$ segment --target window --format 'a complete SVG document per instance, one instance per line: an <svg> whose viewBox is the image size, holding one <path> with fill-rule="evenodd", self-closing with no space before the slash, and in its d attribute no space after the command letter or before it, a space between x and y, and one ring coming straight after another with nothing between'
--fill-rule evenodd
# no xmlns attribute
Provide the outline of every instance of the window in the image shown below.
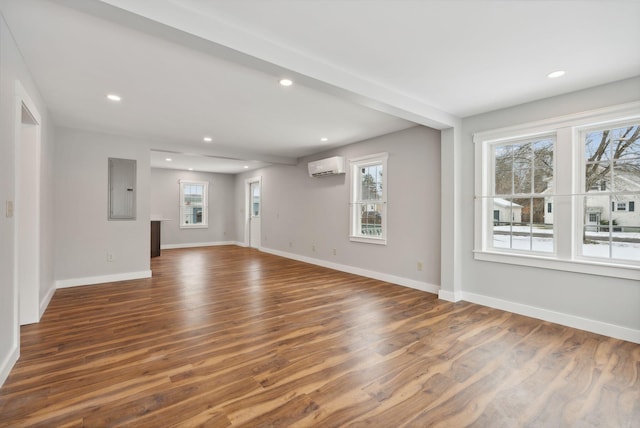
<svg viewBox="0 0 640 428"><path fill-rule="evenodd" d="M204 182L180 180L180 228L204 228L208 227L208 182Z"/></svg>
<svg viewBox="0 0 640 428"><path fill-rule="evenodd" d="M586 195L581 199L585 215L595 209L601 212L599 225L595 228L588 224L584 225L582 232L582 242L580 246L580 256L597 259L640 261L640 216L635 214L631 207L633 200L640 192L640 120L606 126L588 127L580 129L579 136L580 147L583 151L583 175L585 183ZM594 195L591 189L594 183L601 183L606 190ZM610 205L611 211L607 210Z"/></svg>
<svg viewBox="0 0 640 428"><path fill-rule="evenodd" d="M387 212L387 187L386 183L387 173L387 154L383 153L351 160L351 218L350 237L351 241L386 244L387 230L386 222Z"/></svg>
<svg viewBox="0 0 640 428"><path fill-rule="evenodd" d="M486 203L493 212L494 219L490 247L531 252L554 252L554 237L553 223L549 208L545 214L545 206L551 207L550 198L544 197L544 192L549 191L553 185L553 165L554 139L550 136L514 141L490 145L490 153L492 161L492 183Z"/></svg>
<svg viewBox="0 0 640 428"><path fill-rule="evenodd" d="M603 110L548 120L532 124L475 134L476 154L475 259L627 278L637 278L640 270L640 214L635 211L635 202L640 199L640 102Z"/></svg>

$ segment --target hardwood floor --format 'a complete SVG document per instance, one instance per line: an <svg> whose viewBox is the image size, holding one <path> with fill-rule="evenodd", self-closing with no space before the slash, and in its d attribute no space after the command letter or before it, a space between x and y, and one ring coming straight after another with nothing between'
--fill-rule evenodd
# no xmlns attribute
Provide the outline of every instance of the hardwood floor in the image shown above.
<svg viewBox="0 0 640 428"><path fill-rule="evenodd" d="M640 427L640 345L630 343L464 302L455 304L438 300L435 295L314 266L239 247L229 246L165 251L152 261L153 278L58 290L40 323L21 328L22 355L0 392L0 427L100 427L113 426L164 427L175 426L248 427L362 427L464 427L556 427L561 426Z"/></svg>

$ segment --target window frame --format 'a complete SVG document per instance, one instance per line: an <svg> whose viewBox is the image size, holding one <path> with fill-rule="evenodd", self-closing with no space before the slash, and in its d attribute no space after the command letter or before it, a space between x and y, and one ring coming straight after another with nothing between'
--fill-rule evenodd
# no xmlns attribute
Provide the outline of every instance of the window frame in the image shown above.
<svg viewBox="0 0 640 428"><path fill-rule="evenodd" d="M557 144L555 134L551 133L541 133L535 135L520 137L502 139L495 141L488 142L483 149L487 151L486 156L488 164L485 178L488 180L485 193L483 193L485 218L483 221L485 222L485 248L490 251L500 252L504 251L509 253L538 255L547 256L556 254L557 250L555 237L557 232L555 222L553 225L553 238L554 236L553 248L551 252L541 251L537 251L532 249L526 250L510 248L495 247L493 237L495 217L494 200L504 198L514 204L513 199L539 199L546 198L544 193L535 193L533 189L534 183L533 177L531 177L531 186L528 192L524 193L515 193L515 189L512 189L512 193L507 195L496 193L496 183L495 179L496 173L496 164L495 153L493 148L501 146L515 145L519 143L532 143L536 140L551 139L553 143L553 163L552 168L554 172L554 179L556 168L556 156L555 149ZM555 193L555 178L552 182L552 193ZM531 162L532 173L533 172L535 161L532 157ZM546 211L546 200L544 204Z"/></svg>
<svg viewBox="0 0 640 428"><path fill-rule="evenodd" d="M388 229L388 211L387 207L388 203L388 153L384 152L350 159L350 221L349 238L351 242L367 243L381 245L387 245ZM361 169L365 167L379 164L382 166L382 193L380 199L372 200L360 199ZM381 219L381 232L380 236L369 236L358 233L361 219L360 208L361 204L366 203L366 201L382 205Z"/></svg>
<svg viewBox="0 0 640 428"><path fill-rule="evenodd" d="M574 137L575 151L576 155L574 161L579 162L574 168L577 175L575 178L575 193L585 193L580 199L586 198L590 191L586 189L585 177L586 173L585 156L585 142L587 134L590 132L602 130L608 130L630 126L640 125L640 112L636 117L627 117L616 120L611 120L604 122L574 127ZM610 196L609 201L611 205L610 215L618 212L627 213L628 201L620 202L612 199L617 195L627 195L635 192L623 190L616 191L612 182L611 186L600 186L600 194L596 193L592 196ZM583 254L583 248L578 239L574 239L575 251L575 258L579 260L610 263L615 265L622 264L628 264L640 266L640 260L636 261L598 257ZM584 226L585 215L576 207L576 216L574 225L576 236L582 236ZM610 224L611 230L613 232L613 224ZM576 206L581 205L581 203L577 203Z"/></svg>
<svg viewBox="0 0 640 428"><path fill-rule="evenodd" d="M640 120L640 101L625 104L493 130L475 133L473 137L475 156L474 250L474 259L486 261L630 279L640 279L640 261L582 257L578 247L581 241L584 213L576 209L577 201L580 197L574 195L587 194L584 189L583 148L584 143L579 135L589 129L614 126ZM557 250L554 254L511 251L493 248L487 245L494 212L487 208L487 203L493 170L489 148L493 144L539 137L545 135L555 135L554 165L567 165L560 169L554 167L554 190L552 195L554 223L554 239Z"/></svg>
<svg viewBox="0 0 640 428"><path fill-rule="evenodd" d="M179 182L179 229L191 229L208 228L209 206L208 202L209 200L209 181L204 181L181 179ZM185 202L185 185L199 185L203 186L202 218L202 223L192 224L184 224L184 210L187 205Z"/></svg>

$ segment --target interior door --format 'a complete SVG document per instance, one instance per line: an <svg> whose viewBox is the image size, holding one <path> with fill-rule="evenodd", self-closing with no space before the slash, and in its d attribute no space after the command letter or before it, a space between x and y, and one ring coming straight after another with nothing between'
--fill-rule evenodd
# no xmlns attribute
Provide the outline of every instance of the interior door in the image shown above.
<svg viewBox="0 0 640 428"><path fill-rule="evenodd" d="M261 184L259 180L249 182L249 213L250 247L255 248L259 248L261 243L260 235L261 236L260 228L261 229L260 215L261 209Z"/></svg>

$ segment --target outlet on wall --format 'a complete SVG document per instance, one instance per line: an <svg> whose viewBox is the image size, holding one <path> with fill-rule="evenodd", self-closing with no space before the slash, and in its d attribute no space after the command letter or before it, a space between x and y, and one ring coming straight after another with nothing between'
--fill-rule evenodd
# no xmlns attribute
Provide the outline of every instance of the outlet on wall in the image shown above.
<svg viewBox="0 0 640 428"><path fill-rule="evenodd" d="M417 264L417 271L422 271L423 269L423 263L418 261Z"/></svg>
<svg viewBox="0 0 640 428"><path fill-rule="evenodd" d="M114 257L113 253L108 252L107 255L107 262L114 262Z"/></svg>
<svg viewBox="0 0 640 428"><path fill-rule="evenodd" d="M315 245L312 245L312 252L315 252L316 250L316 249Z"/></svg>
<svg viewBox="0 0 640 428"><path fill-rule="evenodd" d="M14 204L12 200L6 200L6 218L12 218L14 213Z"/></svg>
<svg viewBox="0 0 640 428"><path fill-rule="evenodd" d="M337 253L336 247L335 249L334 247L332 252L334 256L338 254Z"/></svg>

